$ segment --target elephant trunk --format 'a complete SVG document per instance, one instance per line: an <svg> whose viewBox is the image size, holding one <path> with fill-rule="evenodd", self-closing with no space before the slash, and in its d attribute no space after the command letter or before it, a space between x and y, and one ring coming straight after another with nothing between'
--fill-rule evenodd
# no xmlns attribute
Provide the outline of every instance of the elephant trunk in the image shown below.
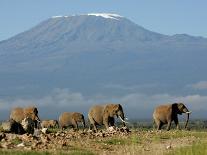
<svg viewBox="0 0 207 155"><path fill-rule="evenodd" d="M186 112L187 116L185 127L186 129L187 127L189 119L189 116L191 112L189 111Z"/></svg>
<svg viewBox="0 0 207 155"><path fill-rule="evenodd" d="M34 121L35 123L35 128L39 129L43 128L41 126L41 121L38 116L37 114Z"/></svg>

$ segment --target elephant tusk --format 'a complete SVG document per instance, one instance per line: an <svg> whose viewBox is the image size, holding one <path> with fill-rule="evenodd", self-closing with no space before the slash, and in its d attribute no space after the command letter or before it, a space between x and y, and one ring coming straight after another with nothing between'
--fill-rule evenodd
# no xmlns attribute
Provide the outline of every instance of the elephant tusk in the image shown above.
<svg viewBox="0 0 207 155"><path fill-rule="evenodd" d="M186 114L191 114L192 112L193 111L190 111L186 112Z"/></svg>
<svg viewBox="0 0 207 155"><path fill-rule="evenodd" d="M125 123L129 123L125 121L124 121L119 115L120 120Z"/></svg>

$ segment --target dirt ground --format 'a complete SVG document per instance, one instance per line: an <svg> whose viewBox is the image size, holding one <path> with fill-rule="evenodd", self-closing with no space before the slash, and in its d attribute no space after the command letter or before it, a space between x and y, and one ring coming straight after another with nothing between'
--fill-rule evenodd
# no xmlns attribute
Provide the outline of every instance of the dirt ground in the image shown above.
<svg viewBox="0 0 207 155"><path fill-rule="evenodd" d="M71 152L77 151L86 154L98 154L102 155L113 154L117 154L134 155L139 154L143 155L147 154L160 155L165 154L176 148L187 146L206 140L207 136L207 132L196 131L172 130L168 131L164 131L159 132L152 130L145 131L143 130L129 130L120 128L122 129L116 129L109 131L101 130L97 133L85 131L79 131L67 130L63 131L59 130L52 130L47 133L42 133L38 136L34 136L30 134L19 135L8 133L0 133L0 144L1 150L41 151L46 151L52 154L57 154L61 151L63 153L67 154Z"/></svg>

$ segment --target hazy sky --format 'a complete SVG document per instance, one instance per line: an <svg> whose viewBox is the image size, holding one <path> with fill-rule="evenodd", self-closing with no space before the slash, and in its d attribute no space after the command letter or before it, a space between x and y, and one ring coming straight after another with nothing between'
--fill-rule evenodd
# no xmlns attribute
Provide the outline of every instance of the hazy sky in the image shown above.
<svg viewBox="0 0 207 155"><path fill-rule="evenodd" d="M150 30L165 34L187 33L187 34L199 36L203 36L207 37L207 33L206 29L207 25L207 10L206 8L207 4L207 0L198 0L200 1L192 0L125 0L0 0L0 40L3 40L28 29L34 26L40 22L52 16L59 15L67 15L88 13L95 12L103 12L116 13L126 17L130 19L136 23Z"/></svg>

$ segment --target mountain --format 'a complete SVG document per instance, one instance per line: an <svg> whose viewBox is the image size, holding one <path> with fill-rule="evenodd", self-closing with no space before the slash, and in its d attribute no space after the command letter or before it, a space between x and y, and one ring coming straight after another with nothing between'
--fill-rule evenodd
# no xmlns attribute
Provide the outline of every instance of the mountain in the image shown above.
<svg viewBox="0 0 207 155"><path fill-rule="evenodd" d="M52 90L56 88L67 88L74 92L80 92L89 97L94 94L102 94L111 96L115 95L120 96L127 93L156 94L162 94L183 95L197 93L206 95L206 90L196 90L190 87L193 84L200 81L205 81L207 77L206 67L207 63L206 59L207 55L207 39L202 37L196 37L185 34L165 35L150 31L134 23L128 19L119 15L113 14L97 14L93 14L66 16L55 16L44 21L34 27L11 38L0 42L0 94L2 98L19 97L32 97L46 95Z"/></svg>

